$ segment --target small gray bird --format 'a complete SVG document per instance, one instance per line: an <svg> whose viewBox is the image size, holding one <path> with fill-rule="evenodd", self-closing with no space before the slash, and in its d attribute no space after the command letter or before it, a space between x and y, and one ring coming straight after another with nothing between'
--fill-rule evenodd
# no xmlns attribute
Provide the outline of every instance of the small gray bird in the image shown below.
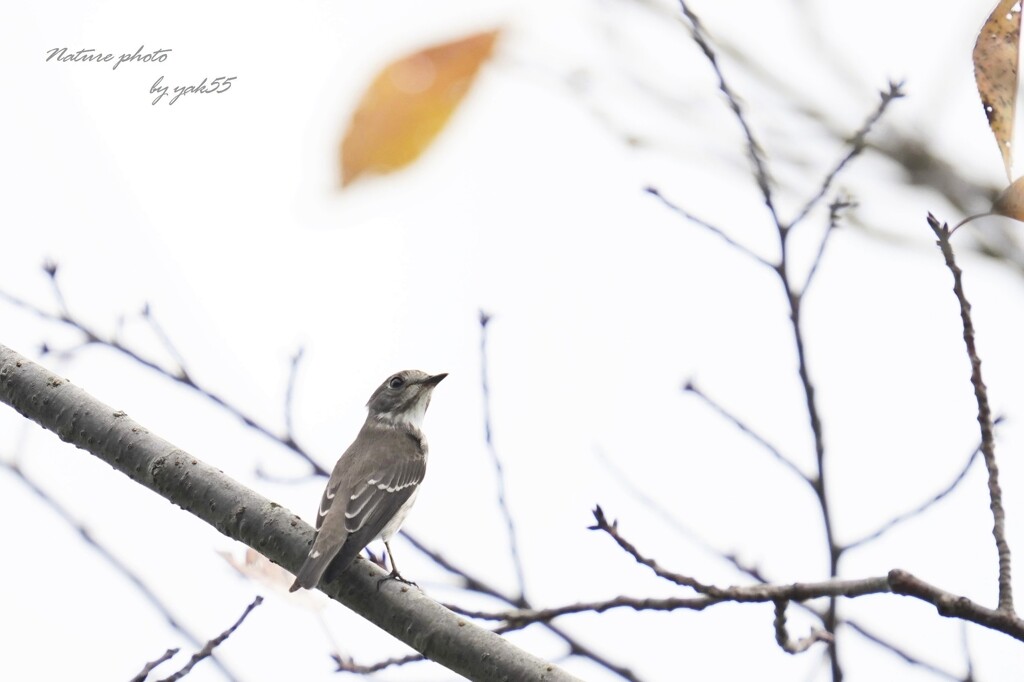
<svg viewBox="0 0 1024 682"><path fill-rule="evenodd" d="M290 590L315 588L330 566L332 577L343 571L370 542L382 538L392 565L391 577L403 580L397 570L388 541L399 529L414 501L425 472L428 448L421 426L434 387L448 374L429 375L419 370L405 370L389 377L369 398L367 418L358 435L336 464L324 492L317 517L317 534L309 553Z"/></svg>

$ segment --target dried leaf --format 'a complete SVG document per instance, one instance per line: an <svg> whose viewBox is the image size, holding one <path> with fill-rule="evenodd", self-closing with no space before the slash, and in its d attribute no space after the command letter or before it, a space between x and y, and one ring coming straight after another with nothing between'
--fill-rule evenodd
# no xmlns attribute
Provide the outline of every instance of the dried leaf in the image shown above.
<svg viewBox="0 0 1024 682"><path fill-rule="evenodd" d="M977 87L994 136L1002 154L1008 178L1012 182L1013 151L1012 146L1018 78L1018 61L1021 20L1021 0L1001 0L979 33L973 53Z"/></svg>
<svg viewBox="0 0 1024 682"><path fill-rule="evenodd" d="M295 578L290 572L272 562L259 552L247 547L244 554L240 559L232 552L224 550L218 552L231 566L243 576L286 597L293 603L312 610L318 610L324 606L322 595L313 590L294 593L287 591Z"/></svg>
<svg viewBox="0 0 1024 682"><path fill-rule="evenodd" d="M341 148L341 164L342 186L347 185L364 173L387 173L402 168L418 158L443 128L471 85L481 66L490 55L499 31L490 31L422 50L391 63L380 72L362 98L347 129Z"/></svg>
<svg viewBox="0 0 1024 682"><path fill-rule="evenodd" d="M1024 176L1011 184L996 200L993 205L992 213L1000 215L1024 222Z"/></svg>

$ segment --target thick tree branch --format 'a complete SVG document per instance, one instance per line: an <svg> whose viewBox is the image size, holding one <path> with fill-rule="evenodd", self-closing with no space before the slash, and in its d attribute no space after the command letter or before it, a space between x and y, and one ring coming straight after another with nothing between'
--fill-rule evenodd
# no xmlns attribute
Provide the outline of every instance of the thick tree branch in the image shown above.
<svg viewBox="0 0 1024 682"><path fill-rule="evenodd" d="M245 543L289 570L297 570L305 557L314 531L293 513L231 479L222 472L151 433L119 411L101 403L76 386L0 344L0 400L70 443L90 452L118 470L206 522L225 535ZM475 680L509 679L557 681L577 679L564 671L520 649L495 634L470 623L414 589L387 582L378 592L377 583L386 573L361 559L341 575L341 579L321 585L321 590L429 658L462 675Z"/></svg>

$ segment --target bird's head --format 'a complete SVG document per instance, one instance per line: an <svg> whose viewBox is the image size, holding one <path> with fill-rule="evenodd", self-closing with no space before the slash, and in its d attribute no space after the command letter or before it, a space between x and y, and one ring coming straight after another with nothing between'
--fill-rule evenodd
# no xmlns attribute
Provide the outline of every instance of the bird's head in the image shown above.
<svg viewBox="0 0 1024 682"><path fill-rule="evenodd" d="M431 375L418 370L405 370L389 376L371 396L367 404L370 418L378 421L395 425L404 423L420 429L433 390L439 382L446 377L446 373Z"/></svg>

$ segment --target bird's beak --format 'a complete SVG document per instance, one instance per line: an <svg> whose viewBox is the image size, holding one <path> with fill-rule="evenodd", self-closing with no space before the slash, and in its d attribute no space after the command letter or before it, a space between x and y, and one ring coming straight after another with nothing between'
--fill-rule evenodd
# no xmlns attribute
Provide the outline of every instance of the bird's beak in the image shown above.
<svg viewBox="0 0 1024 682"><path fill-rule="evenodd" d="M447 372L431 376L423 381L424 384L428 386L435 386L443 380L447 376Z"/></svg>

